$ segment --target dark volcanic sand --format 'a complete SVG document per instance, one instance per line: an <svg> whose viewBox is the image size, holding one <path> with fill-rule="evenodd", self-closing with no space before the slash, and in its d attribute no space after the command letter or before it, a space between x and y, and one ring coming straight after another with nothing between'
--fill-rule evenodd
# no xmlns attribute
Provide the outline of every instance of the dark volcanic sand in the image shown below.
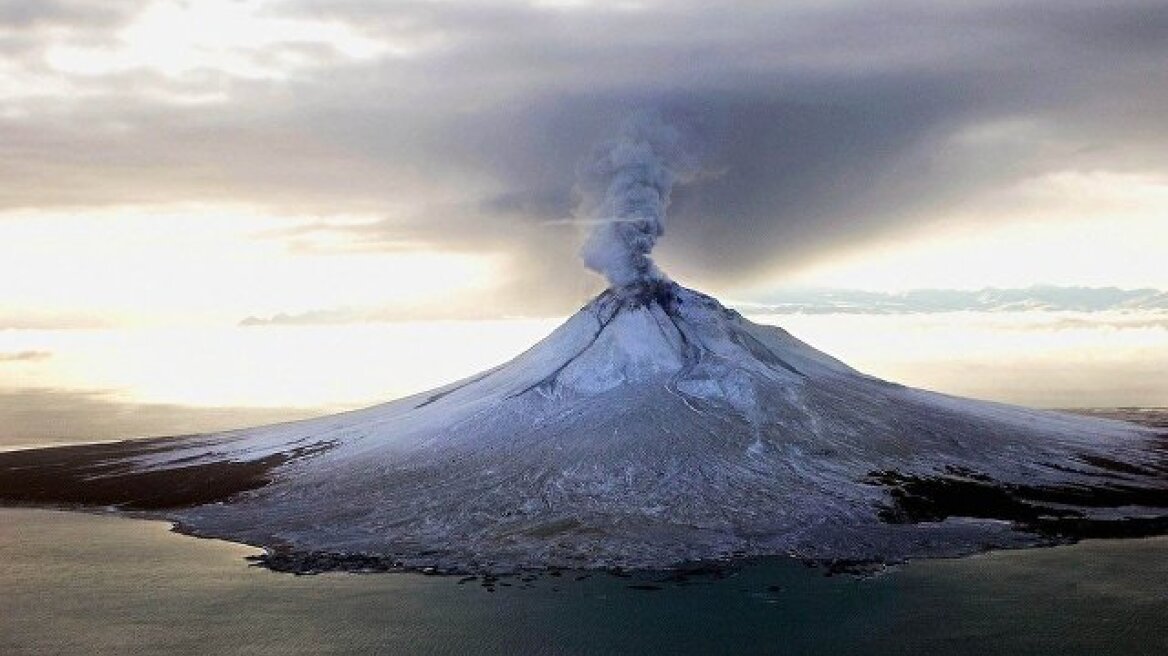
<svg viewBox="0 0 1168 656"><path fill-rule="evenodd" d="M953 516L1011 521L1016 528L1046 536L1058 542L1092 538L1132 538L1168 534L1168 516L1091 518L1065 506L1070 505L1098 509L1118 509L1126 507L1168 508L1168 435L1166 431L1154 447L1157 461L1142 467L1098 457L1081 456L1081 462L1112 472L1116 477L1113 481L1088 488L1014 485L1002 484L977 472L950 468L946 475L927 477L908 475L893 471L871 472L869 482L889 488L891 500L880 512L881 519L893 523L937 522ZM1067 410L1088 416L1127 421L1157 428L1168 428L1168 408L1100 408ZM1160 486L1140 487L1124 483L1123 474L1134 474L1159 479Z"/></svg>
<svg viewBox="0 0 1168 656"><path fill-rule="evenodd" d="M126 510L165 510L228 501L238 493L264 486L269 482L268 472L279 465L308 453L303 451L274 455L251 462L224 461L194 464L153 471L135 471L127 462L137 457L174 448L189 440L189 436L181 436L17 451L0 453L0 503L11 505L115 507Z"/></svg>

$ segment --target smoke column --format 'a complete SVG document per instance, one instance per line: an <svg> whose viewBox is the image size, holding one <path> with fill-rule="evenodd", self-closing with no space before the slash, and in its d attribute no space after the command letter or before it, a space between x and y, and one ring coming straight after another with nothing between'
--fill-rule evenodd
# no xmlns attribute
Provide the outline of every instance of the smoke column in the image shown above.
<svg viewBox="0 0 1168 656"><path fill-rule="evenodd" d="M576 213L578 220L593 226L580 253L587 267L605 276L613 287L622 287L666 278L651 259L650 254L658 238L664 234L666 211L674 184L691 178L694 167L690 158L680 146L680 133L654 113L638 113L624 123L618 137L600 145L578 170L577 191L581 198Z"/></svg>

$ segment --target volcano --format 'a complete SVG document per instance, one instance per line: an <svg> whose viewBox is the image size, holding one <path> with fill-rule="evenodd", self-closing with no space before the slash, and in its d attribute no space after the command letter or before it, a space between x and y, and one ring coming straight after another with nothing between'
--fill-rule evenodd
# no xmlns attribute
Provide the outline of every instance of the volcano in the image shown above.
<svg viewBox="0 0 1168 656"><path fill-rule="evenodd" d="M363 410L294 423L208 435L0 454L0 501L41 504L77 504L145 512L175 521L180 531L267 546L269 567L298 571L408 567L466 571L545 567L666 567L690 561L782 554L826 561L894 561L1093 536L1143 535L1168 531L1168 443L1158 431L1126 423L961 399L896 385L861 373L776 328L755 325L713 298L675 284L655 265L650 253L663 233L672 188L698 176L680 131L650 112L635 115L579 167L577 219L593 228L581 251L585 265L608 279L610 286L536 346L502 366L434 391Z"/></svg>
<svg viewBox="0 0 1168 656"><path fill-rule="evenodd" d="M684 562L786 553L814 560L898 561L910 557L953 555L1091 536L1143 535L1168 532L1168 443L1163 432L1133 424L964 399L901 386L865 375L774 327L757 325L705 295L662 279L609 288L542 341L506 364L434 391L353 412L292 423L213 434L0 454L0 502L110 506L167 518L185 532L266 546L272 563L310 569L394 566L466 571L542 567L667 567Z"/></svg>

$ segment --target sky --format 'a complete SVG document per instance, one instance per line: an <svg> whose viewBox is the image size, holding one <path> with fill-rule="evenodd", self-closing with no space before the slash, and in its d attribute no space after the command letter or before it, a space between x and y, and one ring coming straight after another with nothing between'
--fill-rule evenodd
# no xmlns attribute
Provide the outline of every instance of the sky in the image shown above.
<svg viewBox="0 0 1168 656"><path fill-rule="evenodd" d="M458 366L498 361L538 336L532 326L568 315L605 285L578 261L584 231L573 222L581 162L632 113L651 110L677 129L696 171L675 188L655 260L674 279L782 323L800 319L772 311L791 298L822 311L825 296L807 300L807 290L844 290L859 307L936 315L921 289L959 297L990 287L1023 295L1022 305L949 309L944 322L986 326L1006 354L1021 331L956 321L952 312L1044 311L1050 335L1076 321L1093 325L1096 338L1075 352L1130 353L1135 364L1165 345L1163 305L1083 308L1047 304L1044 288L1087 299L1099 289L1168 290L1162 252L1168 243L1168 6L1161 2L1035 0L1030 2L817 0L813 2L696 2L264 0L0 0L0 393L20 394L21 417L50 417L37 408L100 405L95 399L186 405L211 403L208 392L160 395L174 381L128 382L91 363L85 371L80 353L130 354L101 346L99 335L134 334L127 344L160 343L158 335L280 327L379 327L412 322L512 322L488 356L464 354ZM359 392L279 399L295 409L352 404L417 387L431 378L415 373L408 383L371 382ZM263 399L244 393L214 400L215 407L251 407ZM987 382L979 394L1036 403L1034 394L1004 393ZM345 357L303 370L332 376ZM953 386L951 373L908 381ZM154 357L177 359L187 338ZM249 358L241 336L232 360ZM1157 386L1132 398L1162 399ZM836 335L839 323L806 327ZM202 386L222 386L207 367Z"/></svg>

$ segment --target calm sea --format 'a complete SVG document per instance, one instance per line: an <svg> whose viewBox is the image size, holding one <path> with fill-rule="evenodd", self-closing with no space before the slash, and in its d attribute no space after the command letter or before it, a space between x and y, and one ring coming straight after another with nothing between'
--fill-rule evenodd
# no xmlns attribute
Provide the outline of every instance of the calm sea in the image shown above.
<svg viewBox="0 0 1168 656"><path fill-rule="evenodd" d="M997 553L964 559L913 563L871 578L832 576L785 559L752 565L723 580L695 579L684 585L602 575L543 576L534 581L502 580L491 593L478 582L410 574L290 576L249 567L243 557L258 551L245 546L176 535L164 523L52 511L0 509L0 654L612 654L617 653L724 654L1168 654L1168 539L1088 542L1068 547Z"/></svg>

